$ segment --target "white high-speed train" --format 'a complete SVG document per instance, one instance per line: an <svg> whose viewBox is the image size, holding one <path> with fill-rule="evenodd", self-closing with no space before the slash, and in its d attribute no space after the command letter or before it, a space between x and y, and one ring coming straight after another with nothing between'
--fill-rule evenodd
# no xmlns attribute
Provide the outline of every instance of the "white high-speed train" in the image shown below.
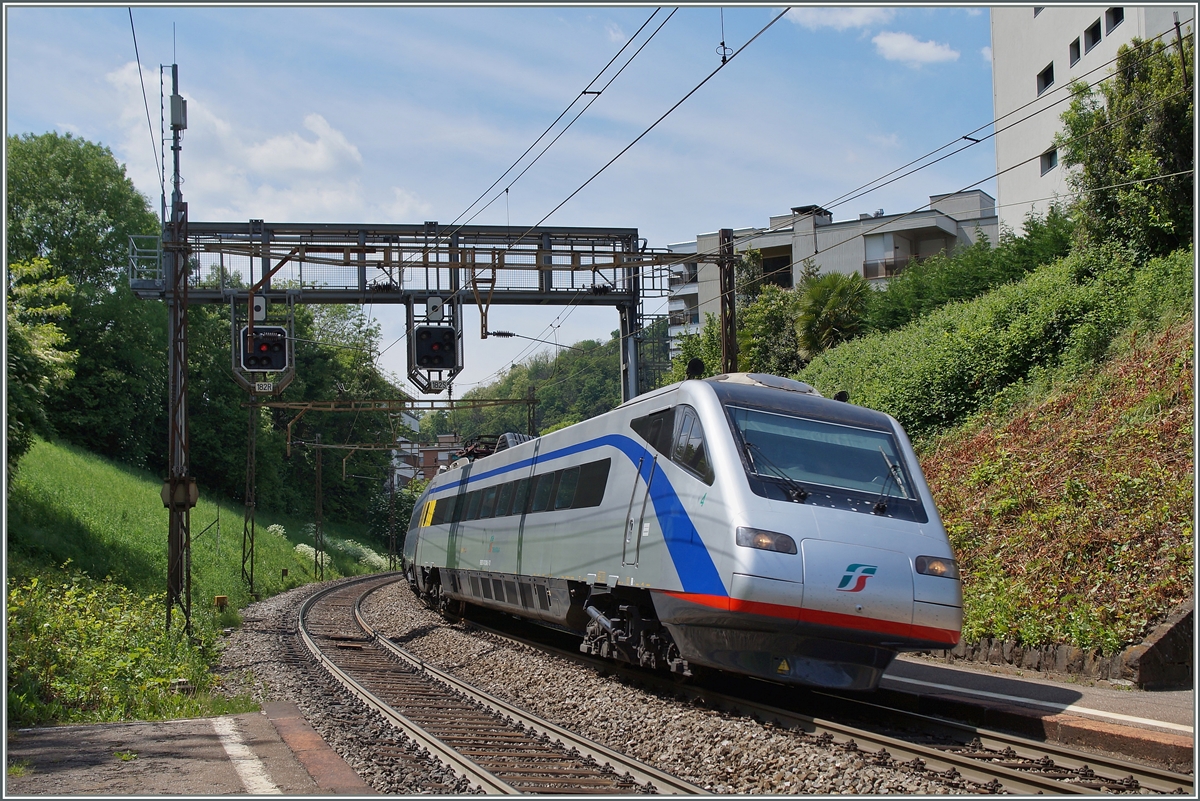
<svg viewBox="0 0 1200 801"><path fill-rule="evenodd" d="M435 477L417 504L403 545L404 568L413 590L437 607L483 606L574 630L584 636L580 650L686 674L695 665L785 682L846 689L873 689L898 651L950 648L959 640L963 605L956 561L910 443L897 421L885 414L821 396L802 382L767 375L738 373L679 383L635 398L603 416L500 450Z"/></svg>

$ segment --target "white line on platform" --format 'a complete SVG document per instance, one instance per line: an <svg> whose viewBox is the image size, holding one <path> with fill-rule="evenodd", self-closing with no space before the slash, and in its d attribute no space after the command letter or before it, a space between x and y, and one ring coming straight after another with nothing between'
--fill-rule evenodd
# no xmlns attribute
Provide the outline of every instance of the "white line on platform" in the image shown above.
<svg viewBox="0 0 1200 801"><path fill-rule="evenodd" d="M263 763L243 741L232 717L213 718L213 726L221 742L246 790L250 794L282 794L281 790L271 781Z"/></svg>
<svg viewBox="0 0 1200 801"><path fill-rule="evenodd" d="M1073 704L1063 704L966 688L950 685L928 682L909 678L887 675L884 680L902 682L964 694L991 698L1038 706L1062 712L1075 712L1139 725L1159 727L1191 734L1195 730L1190 726L1093 709Z"/></svg>

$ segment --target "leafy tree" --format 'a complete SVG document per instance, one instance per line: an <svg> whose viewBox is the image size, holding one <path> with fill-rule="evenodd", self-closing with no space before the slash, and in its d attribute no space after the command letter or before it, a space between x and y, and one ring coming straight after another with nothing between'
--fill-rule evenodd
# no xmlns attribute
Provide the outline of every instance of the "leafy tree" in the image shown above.
<svg viewBox="0 0 1200 801"><path fill-rule="evenodd" d="M7 137L7 251L9 263L47 257L57 274L66 275L78 288L107 287L117 283L127 258L129 234L158 234L159 220L107 147L68 135L53 133Z"/></svg>
<svg viewBox="0 0 1200 801"><path fill-rule="evenodd" d="M77 305L65 327L71 346L79 352L74 375L48 398L47 411L57 434L72 443L139 467L165 470L167 437L167 314L163 304L138 300L127 286L118 285L108 292L90 292L90 302Z"/></svg>
<svg viewBox="0 0 1200 801"><path fill-rule="evenodd" d="M704 370L701 377L709 377L721 373L722 362L719 325L716 316L711 313L706 313L704 326L699 334L685 334L679 338L680 352L673 360L670 372L665 375L660 385L664 386L685 380L687 376L687 365L692 358L700 358L704 364Z"/></svg>
<svg viewBox="0 0 1200 801"><path fill-rule="evenodd" d="M800 293L799 307L800 313L794 326L802 355L809 359L854 337L865 330L865 318L872 290L860 275L833 272L821 276L808 283Z"/></svg>
<svg viewBox="0 0 1200 801"><path fill-rule="evenodd" d="M734 272L736 304L740 307L756 299L764 286L763 263L761 251L757 249L750 249L743 253L738 261L734 266Z"/></svg>
<svg viewBox="0 0 1200 801"><path fill-rule="evenodd" d="M973 245L961 248L951 255L939 254L909 267L872 295L868 316L868 328L877 331L893 330L933 311L950 302L974 298L997 286L1022 278L1041 265L1048 264L1070 252L1074 223L1059 206L1053 205L1043 218L1031 214L1026 218L1023 235L1017 236L1007 229L1002 234L995 248L984 236Z"/></svg>
<svg viewBox="0 0 1200 801"><path fill-rule="evenodd" d="M535 390L537 401L535 425L540 433L559 426L566 421L579 422L610 410L621 402L619 338L615 335L605 343L588 340L578 342L556 354L540 353L510 368L495 383L471 389L462 398L526 398L531 387ZM451 428L465 438L477 435L510 432L525 432L527 428L527 408L519 405L455 411L450 417Z"/></svg>
<svg viewBox="0 0 1200 801"><path fill-rule="evenodd" d="M804 364L799 352L799 342L796 331L796 323L800 313L800 296L796 291L786 290L773 285L766 285L756 299L738 312L739 370L746 372L759 372L788 376L800 370Z"/></svg>
<svg viewBox="0 0 1200 801"><path fill-rule="evenodd" d="M1192 241L1194 174L1194 115L1193 92L1187 89L1178 51L1163 43L1135 40L1119 49L1114 75L1093 89L1081 82L1072 85L1072 102L1063 116L1064 130L1056 139L1064 164L1071 168L1068 179L1073 189L1080 193L1075 209L1079 224L1078 235L1083 245L1115 240L1132 247L1140 259L1166 255Z"/></svg>
<svg viewBox="0 0 1200 801"><path fill-rule="evenodd" d="M165 394L166 314L160 305L136 300L122 279L130 234L157 234L159 222L108 148L70 135L48 134L7 137L7 255L10 264L44 256L50 266L47 276L66 277L76 288L69 296L70 315L61 317L61 328L67 339L63 349L78 352L75 373L56 385L45 401L47 420L58 434L79 445L134 464L153 467L161 463L166 441L166 407Z"/></svg>
<svg viewBox="0 0 1200 801"><path fill-rule="evenodd" d="M383 546L380 553L386 553L392 517L392 502L390 485L385 481L376 488L370 498L367 525L371 537ZM397 554L402 553L404 539L416 504L429 482L419 479L414 479L405 485L396 487L394 517Z"/></svg>
<svg viewBox="0 0 1200 801"><path fill-rule="evenodd" d="M66 300L74 288L65 277L50 278L52 267L46 259L36 258L30 261L10 263L6 298L7 325L6 332L7 424L6 431L8 476L10 481L19 460L30 448L34 432L48 437L52 430L44 408L48 390L60 386L72 376L77 352L64 350L67 338L55 322L70 313Z"/></svg>

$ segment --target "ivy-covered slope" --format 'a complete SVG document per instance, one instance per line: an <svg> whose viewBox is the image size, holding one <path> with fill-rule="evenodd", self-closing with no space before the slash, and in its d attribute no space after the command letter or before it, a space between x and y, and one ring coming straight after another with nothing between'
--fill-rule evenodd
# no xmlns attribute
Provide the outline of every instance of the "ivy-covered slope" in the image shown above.
<svg viewBox="0 0 1200 801"><path fill-rule="evenodd" d="M1154 333L1129 333L1111 361L1043 398L1004 414L983 414L969 424L923 444L921 462L963 568L965 607L964 640L986 637L1014 638L1029 646L1064 642L1111 652L1140 641L1156 621L1193 594L1193 501L1193 321L1189 318Z"/></svg>

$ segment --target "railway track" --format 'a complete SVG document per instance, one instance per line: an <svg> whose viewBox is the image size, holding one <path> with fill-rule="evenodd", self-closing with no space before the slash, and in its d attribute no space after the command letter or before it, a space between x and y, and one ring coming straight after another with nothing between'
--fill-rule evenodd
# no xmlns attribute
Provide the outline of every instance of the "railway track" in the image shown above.
<svg viewBox="0 0 1200 801"><path fill-rule="evenodd" d="M886 723L888 731L905 730L912 733L901 737L871 728L856 727L694 685L684 684L638 669L586 655L472 620L470 625L487 634L561 656L582 665L718 708L743 714L821 738L833 746L874 753L876 764L907 766L919 771L935 771L946 777L957 777L987 790L1023 794L1194 794L1194 777L1115 758L1015 736L830 693L812 692L812 696L829 700L838 706L838 716Z"/></svg>
<svg viewBox="0 0 1200 801"><path fill-rule="evenodd" d="M360 603L366 595L397 580L395 573L337 585L310 597L300 608L299 637L311 654L344 688L443 763L468 780L475 789L489 794L543 793L568 794L703 793L701 789L525 713L426 664L397 645L377 635L361 616Z"/></svg>

